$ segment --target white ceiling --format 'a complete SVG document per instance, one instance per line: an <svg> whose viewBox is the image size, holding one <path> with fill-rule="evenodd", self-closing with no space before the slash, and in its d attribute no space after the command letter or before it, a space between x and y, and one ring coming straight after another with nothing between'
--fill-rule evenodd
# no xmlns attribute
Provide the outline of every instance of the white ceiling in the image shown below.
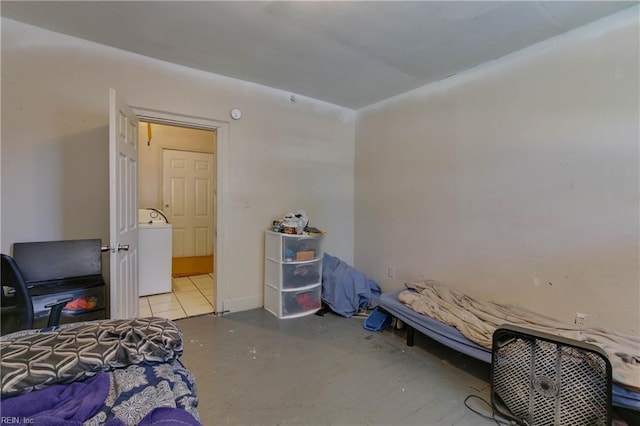
<svg viewBox="0 0 640 426"><path fill-rule="evenodd" d="M595 1L523 1L501 2L469 1L257 1L204 1L196 2L174 1L78 1L62 2L2 1L0 14L8 18L166 61L235 78L258 83L355 109L380 101L489 61L637 4L639 2Z"/></svg>

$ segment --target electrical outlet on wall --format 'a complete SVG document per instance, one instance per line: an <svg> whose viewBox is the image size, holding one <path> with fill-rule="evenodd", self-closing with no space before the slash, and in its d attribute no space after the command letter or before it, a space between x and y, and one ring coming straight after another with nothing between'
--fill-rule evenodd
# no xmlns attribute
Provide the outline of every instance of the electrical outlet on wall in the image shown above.
<svg viewBox="0 0 640 426"><path fill-rule="evenodd" d="M575 321L574 319L575 324L580 325L586 325L588 315L584 313L578 312L576 312Z"/></svg>
<svg viewBox="0 0 640 426"><path fill-rule="evenodd" d="M387 271L387 276L392 278L395 277L395 267L391 266L388 266Z"/></svg>

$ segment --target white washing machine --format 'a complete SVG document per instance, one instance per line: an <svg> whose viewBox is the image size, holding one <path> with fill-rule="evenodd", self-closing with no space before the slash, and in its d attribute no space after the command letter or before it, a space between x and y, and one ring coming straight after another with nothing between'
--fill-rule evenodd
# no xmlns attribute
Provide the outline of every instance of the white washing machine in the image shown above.
<svg viewBox="0 0 640 426"><path fill-rule="evenodd" d="M160 210L146 209L139 209L139 216L139 296L145 296L171 292L172 274L172 225L168 223L165 215Z"/></svg>

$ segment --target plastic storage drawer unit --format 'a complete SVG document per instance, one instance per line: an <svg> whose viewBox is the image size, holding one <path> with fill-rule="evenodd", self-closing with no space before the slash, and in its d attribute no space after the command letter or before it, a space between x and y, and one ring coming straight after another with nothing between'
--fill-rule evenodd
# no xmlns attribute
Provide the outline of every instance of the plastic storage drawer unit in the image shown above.
<svg viewBox="0 0 640 426"><path fill-rule="evenodd" d="M295 235L266 231L265 238L264 297L264 308L280 318L293 318L311 314L319 310L321 306L322 260L322 235Z"/></svg>

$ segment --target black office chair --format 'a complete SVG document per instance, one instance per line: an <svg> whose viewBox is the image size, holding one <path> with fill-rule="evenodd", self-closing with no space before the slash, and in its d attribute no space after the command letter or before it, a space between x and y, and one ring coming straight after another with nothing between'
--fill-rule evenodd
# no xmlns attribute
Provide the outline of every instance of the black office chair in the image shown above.
<svg viewBox="0 0 640 426"><path fill-rule="evenodd" d="M14 332L33 328L34 324L34 312L32 300L26 283L18 266L12 257L1 253L1 282L2 288L0 300L1 310L0 326L2 335ZM54 302L46 305L45 308L50 308L47 327L58 325L62 310L67 303L73 299L73 297L64 297Z"/></svg>

